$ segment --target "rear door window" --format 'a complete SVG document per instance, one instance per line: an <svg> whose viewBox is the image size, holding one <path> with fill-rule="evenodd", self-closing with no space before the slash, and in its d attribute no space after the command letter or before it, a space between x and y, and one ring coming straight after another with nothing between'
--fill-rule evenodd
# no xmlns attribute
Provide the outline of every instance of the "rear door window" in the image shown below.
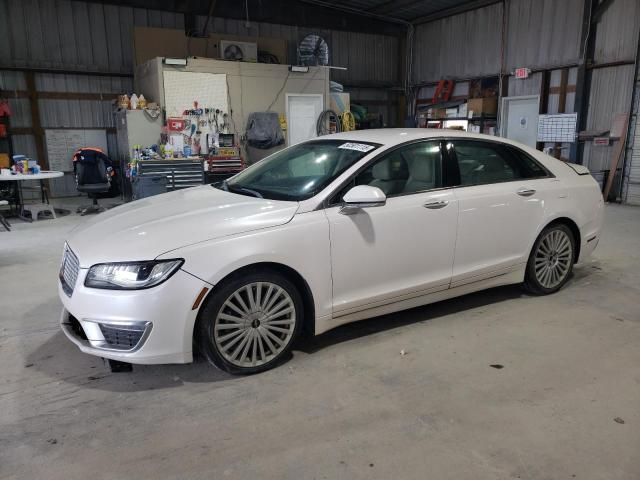
<svg viewBox="0 0 640 480"><path fill-rule="evenodd" d="M515 148L497 143L472 140L455 140L453 142L460 175L460 186L481 185L544 177L549 176L544 168L527 155Z"/></svg>

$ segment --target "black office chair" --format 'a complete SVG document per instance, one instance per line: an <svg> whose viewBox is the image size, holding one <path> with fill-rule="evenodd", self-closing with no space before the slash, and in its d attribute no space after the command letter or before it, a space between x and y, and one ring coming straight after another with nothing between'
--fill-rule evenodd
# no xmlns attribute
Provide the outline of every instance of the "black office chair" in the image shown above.
<svg viewBox="0 0 640 480"><path fill-rule="evenodd" d="M1 211L0 213L0 225L2 225L7 231L11 230L9 222L5 219ZM8 201L6 200L0 200L0 206L4 205L8 205Z"/></svg>
<svg viewBox="0 0 640 480"><path fill-rule="evenodd" d="M90 213L99 213L107 210L98 204L98 198L102 197L111 190L111 183L112 169L110 160L103 152L97 149L79 149L74 156L74 168L76 177L77 191L86 193L92 201L91 205L78 207L77 212L83 215Z"/></svg>

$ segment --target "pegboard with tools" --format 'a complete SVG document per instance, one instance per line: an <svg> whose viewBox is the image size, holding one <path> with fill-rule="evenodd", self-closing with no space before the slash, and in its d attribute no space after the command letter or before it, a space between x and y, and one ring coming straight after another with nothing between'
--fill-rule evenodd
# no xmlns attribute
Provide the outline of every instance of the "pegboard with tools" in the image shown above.
<svg viewBox="0 0 640 480"><path fill-rule="evenodd" d="M202 108L198 101L194 101L192 107L183 111L181 116L167 117L168 142L182 151L185 144L189 145L191 154L207 154L214 149L223 146L228 146L228 136L232 137L230 115L226 112L219 108L209 107Z"/></svg>
<svg viewBox="0 0 640 480"><path fill-rule="evenodd" d="M218 109L224 112L229 111L228 98L227 75L221 74L175 71L163 71L165 103L165 109L167 117L174 117L182 115L184 111L193 109L193 103L196 99L201 106Z"/></svg>

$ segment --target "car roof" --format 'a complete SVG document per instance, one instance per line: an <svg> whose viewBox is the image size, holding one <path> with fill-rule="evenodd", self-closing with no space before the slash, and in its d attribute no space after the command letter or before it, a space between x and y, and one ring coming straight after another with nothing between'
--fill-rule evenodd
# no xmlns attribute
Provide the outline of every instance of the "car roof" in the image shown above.
<svg viewBox="0 0 640 480"><path fill-rule="evenodd" d="M404 143L424 139L450 138L473 139L495 142L514 146L526 152L540 162L556 176L562 174L564 167L558 167L563 161L551 157L538 150L523 144L506 138L489 135L468 133L464 131L444 129L414 128L389 128L385 129L375 129L351 131L317 137L309 141L331 139L353 142L366 142L380 144L383 151Z"/></svg>
<svg viewBox="0 0 640 480"><path fill-rule="evenodd" d="M449 138L454 137L461 138L500 141L506 143L514 143L506 139L494 136L479 134L473 134L457 130L439 129L415 128L388 128L386 129L374 129L353 131L345 132L318 137L318 139L330 139L354 141L368 142L382 144L387 146L391 146L415 140L446 137Z"/></svg>

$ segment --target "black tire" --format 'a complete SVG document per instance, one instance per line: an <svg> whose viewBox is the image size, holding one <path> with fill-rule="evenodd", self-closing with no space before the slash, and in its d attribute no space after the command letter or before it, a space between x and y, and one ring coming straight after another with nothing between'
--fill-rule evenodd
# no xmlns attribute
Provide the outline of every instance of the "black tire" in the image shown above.
<svg viewBox="0 0 640 480"><path fill-rule="evenodd" d="M223 281L208 298L199 315L196 333L196 341L199 352L205 356L209 362L222 370L232 374L241 375L258 373L278 366L290 357L291 349L302 328L304 321L304 311L302 298L297 288L287 277L276 271L265 270L244 271ZM259 308L256 315L263 315L253 320L257 326L248 323L241 327L235 327L233 323L224 323L226 319L219 319L220 314L239 317L239 314L229 310L227 301L234 301L230 298L241 289L249 288L256 295L256 288L262 288L262 284L277 286L287 294L281 297L283 302L291 300L293 305L293 323L286 326L278 325L278 328L292 330L286 335L269 329L270 340L264 340L266 326L270 317ZM247 347L253 350L253 358L260 357L260 352L265 356L257 360L265 363L254 365L238 365L239 359L234 362L228 358L237 346L230 347L226 352L222 349L230 344L219 345L222 333L216 334L216 324L230 327L231 332L245 330L248 334L238 333L237 337L253 335L256 339L248 339L248 343L255 342L257 347ZM245 290L239 294L248 307L248 292ZM273 339L273 334L286 343L282 348ZM276 316L277 322L282 323L291 319ZM236 345L241 345L245 341L241 338ZM265 352L270 352L272 357L265 361L269 357ZM252 320L243 317L243 321L249 322ZM273 295L279 294L275 288ZM264 323L260 325L260 317ZM236 340L234 336L229 342ZM263 290L265 297L268 292ZM275 303L280 304L279 298ZM258 349L260 342L262 346Z"/></svg>
<svg viewBox="0 0 640 480"><path fill-rule="evenodd" d="M545 295L555 293L564 286L571 276L575 261L576 241L572 231L564 224L558 223L550 225L543 230L537 238L534 244L528 260L525 276L524 287L528 292L537 295ZM536 258L538 258L538 262L542 262L541 258L544 254L542 243L551 235L555 235L562 239L565 235L568 240L570 251L567 255L568 259L568 265L563 268L561 279L551 285L545 285L540 279L541 275L536 273Z"/></svg>

